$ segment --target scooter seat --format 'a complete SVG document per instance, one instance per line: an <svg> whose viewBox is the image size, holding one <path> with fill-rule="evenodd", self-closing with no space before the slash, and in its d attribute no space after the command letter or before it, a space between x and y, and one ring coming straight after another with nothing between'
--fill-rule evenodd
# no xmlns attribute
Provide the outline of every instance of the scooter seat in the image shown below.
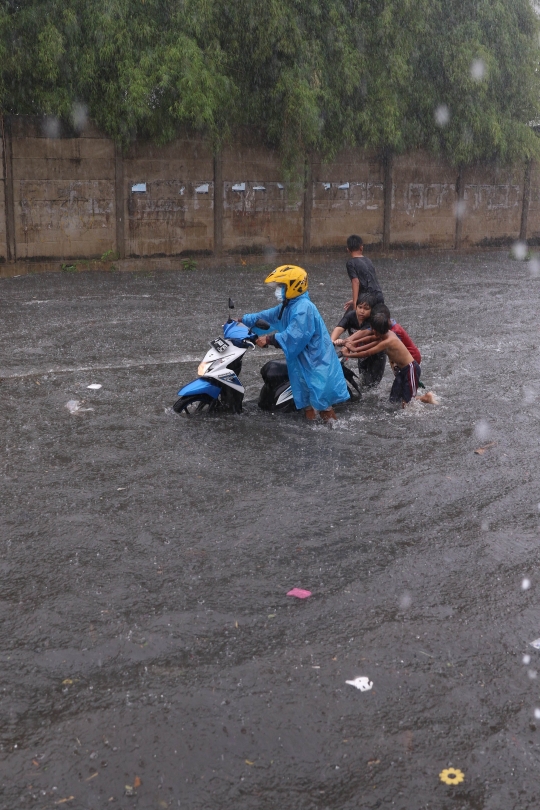
<svg viewBox="0 0 540 810"><path fill-rule="evenodd" d="M271 360L261 367L260 372L264 382L269 384L273 388L289 379L287 364L285 360Z"/></svg>

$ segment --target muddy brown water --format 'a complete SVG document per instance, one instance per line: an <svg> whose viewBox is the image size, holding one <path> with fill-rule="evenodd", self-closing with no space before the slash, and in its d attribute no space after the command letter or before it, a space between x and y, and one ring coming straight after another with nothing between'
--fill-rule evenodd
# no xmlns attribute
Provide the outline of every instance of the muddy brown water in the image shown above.
<svg viewBox="0 0 540 810"><path fill-rule="evenodd" d="M440 397L440 405L396 410L387 403L391 374L358 404L342 407L335 428L257 412L258 370L269 355L258 349L247 356L242 374L249 401L242 415L185 420L170 411L179 386L191 380L211 338L218 336L230 294L240 314L274 304L262 281L265 269L244 267L192 272L42 275L0 280L2 432L0 750L1 808L249 810L352 810L357 808L519 810L540 807L540 788L539 653L528 644L540 636L538 300L540 282L528 265L496 252L477 256L435 255L376 261L388 305L422 350L422 380ZM330 327L338 320L349 291L343 260L315 258L309 266L311 295ZM451 766L465 773L460 785L443 785L438 773ZM344 682L367 676L374 688L362 693ZM311 590L304 602L285 596L293 586ZM76 414L64 407L72 399L82 403Z"/></svg>

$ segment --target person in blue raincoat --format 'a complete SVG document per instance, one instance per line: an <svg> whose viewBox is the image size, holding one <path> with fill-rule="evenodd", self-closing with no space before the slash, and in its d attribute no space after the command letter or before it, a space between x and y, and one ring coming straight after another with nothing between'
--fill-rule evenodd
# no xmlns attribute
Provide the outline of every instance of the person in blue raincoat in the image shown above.
<svg viewBox="0 0 540 810"><path fill-rule="evenodd" d="M256 340L259 346L273 345L283 350L286 359L291 387L297 409L304 409L307 419L317 419L317 411L325 421L337 418L332 405L349 400L349 395L342 369L325 324L316 307L311 301L307 291L308 279L306 271L297 266L285 265L276 269L265 279L265 283L276 284L276 296L280 302L277 306L261 312L244 315L240 320L251 329L259 317L268 322L271 330L277 330L277 334L264 334Z"/></svg>

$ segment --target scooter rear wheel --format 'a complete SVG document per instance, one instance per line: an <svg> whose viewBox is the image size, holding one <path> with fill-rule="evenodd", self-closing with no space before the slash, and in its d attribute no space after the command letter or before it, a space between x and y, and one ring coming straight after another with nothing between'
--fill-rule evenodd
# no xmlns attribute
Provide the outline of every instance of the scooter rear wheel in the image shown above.
<svg viewBox="0 0 540 810"><path fill-rule="evenodd" d="M216 409L216 400L208 395L202 394L180 397L173 406L173 410L177 413L186 416L205 415Z"/></svg>

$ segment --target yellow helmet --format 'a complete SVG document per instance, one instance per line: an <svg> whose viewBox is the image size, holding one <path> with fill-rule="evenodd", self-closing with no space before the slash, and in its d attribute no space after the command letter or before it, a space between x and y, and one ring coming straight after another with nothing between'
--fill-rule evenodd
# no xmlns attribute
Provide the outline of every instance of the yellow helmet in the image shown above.
<svg viewBox="0 0 540 810"><path fill-rule="evenodd" d="M308 288L308 276L306 271L299 266L289 265L283 265L271 272L265 280L265 283L276 283L285 285L285 298L289 300L297 297L306 292Z"/></svg>

